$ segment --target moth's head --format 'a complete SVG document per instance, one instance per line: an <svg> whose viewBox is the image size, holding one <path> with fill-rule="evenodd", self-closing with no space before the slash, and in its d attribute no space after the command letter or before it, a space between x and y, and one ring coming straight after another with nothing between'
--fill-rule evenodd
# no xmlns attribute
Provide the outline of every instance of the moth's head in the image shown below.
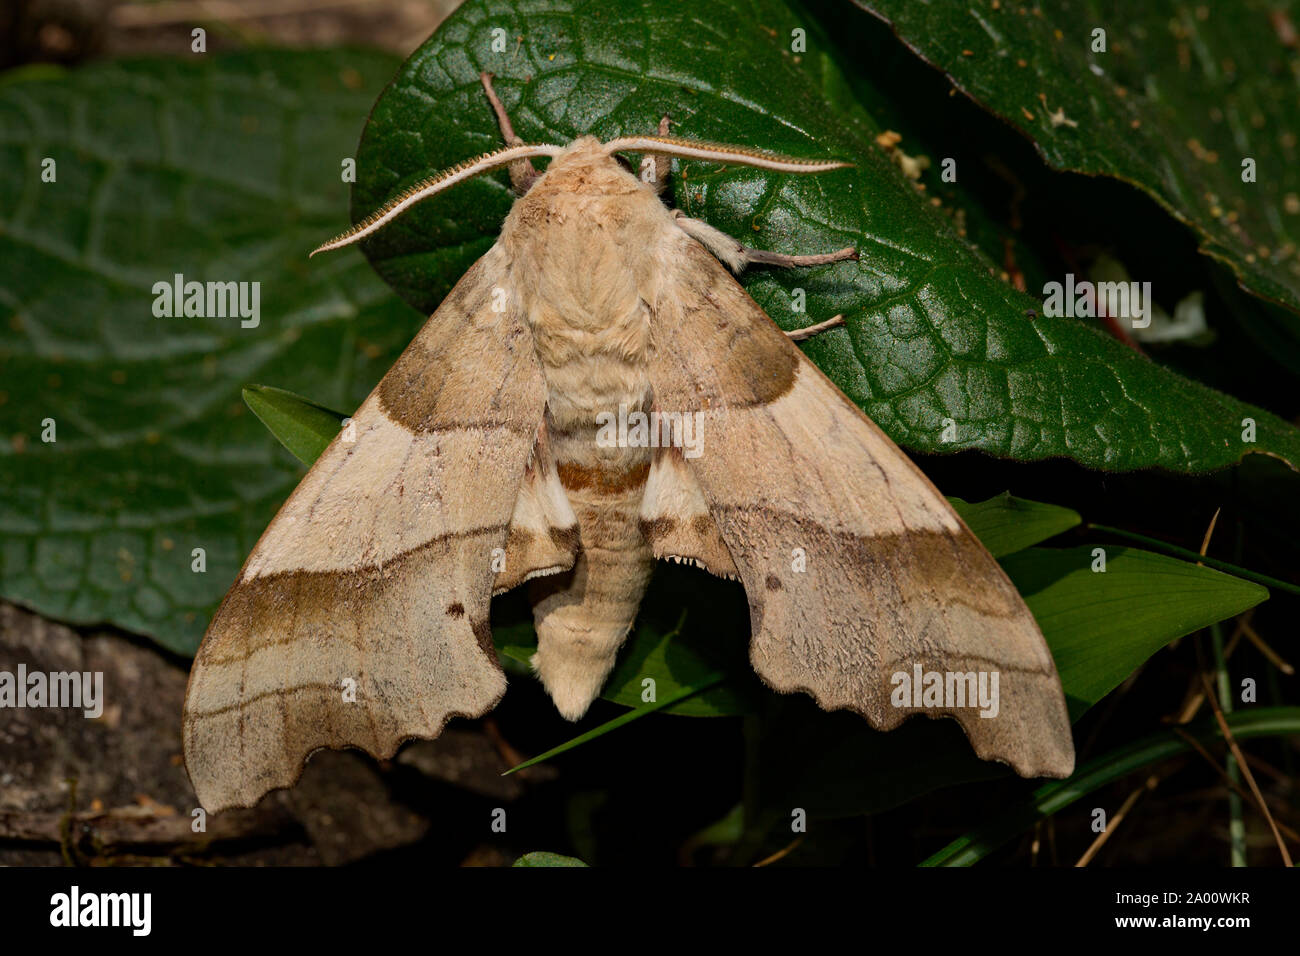
<svg viewBox="0 0 1300 956"><path fill-rule="evenodd" d="M845 167L852 164L833 160L812 160L788 157L743 147L657 135L618 138L604 143L591 136L581 136L567 146L545 144L512 146L468 161L406 189L344 233L318 247L310 255L350 245L382 229L410 207L458 183L513 162L540 157L550 157L553 161L542 177L550 188L578 188L585 184L615 193L641 187L620 154L627 153L684 158L753 167L788 173L814 173Z"/></svg>
<svg viewBox="0 0 1300 956"><path fill-rule="evenodd" d="M643 188L631 171L631 167L609 151L604 143L591 135L577 138L553 158L541 177L533 185L529 195L543 183L545 190L559 192L597 192L607 195L615 195Z"/></svg>

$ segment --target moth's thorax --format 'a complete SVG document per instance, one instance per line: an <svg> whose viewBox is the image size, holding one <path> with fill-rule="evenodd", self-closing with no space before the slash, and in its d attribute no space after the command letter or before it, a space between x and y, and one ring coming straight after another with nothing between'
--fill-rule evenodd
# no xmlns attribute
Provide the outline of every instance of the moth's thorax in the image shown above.
<svg viewBox="0 0 1300 956"><path fill-rule="evenodd" d="M599 141L584 136L557 157L524 197L517 200L502 229L501 244L509 262L510 291L530 326L549 389L548 409L553 423L565 429L596 428L596 415L624 406L641 410L650 396L645 359L650 339L648 302L663 274L655 259L665 238L679 233L657 195L605 153Z"/></svg>

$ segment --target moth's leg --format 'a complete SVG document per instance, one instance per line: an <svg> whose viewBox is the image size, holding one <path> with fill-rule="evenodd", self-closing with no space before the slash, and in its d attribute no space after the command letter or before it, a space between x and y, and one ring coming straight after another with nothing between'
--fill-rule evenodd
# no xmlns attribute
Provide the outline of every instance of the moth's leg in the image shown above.
<svg viewBox="0 0 1300 956"><path fill-rule="evenodd" d="M786 332L787 337L796 342L802 341L835 327L844 326L845 322L843 315L839 314L822 322L800 329Z"/></svg>
<svg viewBox="0 0 1300 956"><path fill-rule="evenodd" d="M677 225L702 244L735 273L740 273L750 264L760 264L787 267L807 267L858 259L857 248L849 247L830 253L807 255L789 255L753 249L742 244L729 235L702 221L690 218L679 210L674 210L674 216Z"/></svg>
<svg viewBox="0 0 1300 956"><path fill-rule="evenodd" d="M665 154L648 154L641 160L640 177L643 181L647 181L657 193L662 194L667 187L671 171L671 159ZM658 123L657 136L669 136L670 118L666 113ZM652 170L652 179L647 180L647 173Z"/></svg>
<svg viewBox="0 0 1300 956"><path fill-rule="evenodd" d="M493 88L492 83L493 73L481 72L480 79L499 124L506 145L511 147L525 145L523 140L516 134L508 115ZM508 167L509 176L516 195L523 196L529 189L540 174L529 159L524 158L510 163Z"/></svg>

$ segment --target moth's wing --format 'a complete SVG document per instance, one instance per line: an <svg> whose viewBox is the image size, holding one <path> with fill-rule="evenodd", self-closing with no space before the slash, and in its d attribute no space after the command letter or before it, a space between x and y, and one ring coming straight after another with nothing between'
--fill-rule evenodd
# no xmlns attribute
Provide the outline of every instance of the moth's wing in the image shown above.
<svg viewBox="0 0 1300 956"><path fill-rule="evenodd" d="M503 559L495 577L493 594L504 592L532 578L568 570L573 567L580 545L577 519L559 478L558 469L550 443L547 426L543 424L538 433L536 443L521 485L510 523L508 540Z"/></svg>
<svg viewBox="0 0 1300 956"><path fill-rule="evenodd" d="M183 721L185 760L200 803L210 811L253 804L270 789L294 784L308 755L320 747L357 747L385 759L408 737L436 737L450 716L479 716L499 702L506 685L490 639L489 604L494 582L494 549L503 549L530 456L544 416L545 388L529 331L516 311L494 312L494 291L503 279L502 255L495 246L468 271L344 429L316 462L263 534L209 626L191 671Z"/></svg>
<svg viewBox="0 0 1300 956"><path fill-rule="evenodd" d="M665 445L655 449L639 514L639 528L656 557L700 566L719 576L735 580L739 574L731 554L710 514L709 505L691 471L681 446Z"/></svg>
<svg viewBox="0 0 1300 956"><path fill-rule="evenodd" d="M698 458L661 455L659 460L687 465L670 476L678 486L692 477L749 597L752 623L751 661L762 678L778 692L807 691L826 709L852 709L885 731L912 713L949 714L961 723L979 757L1006 762L1024 776L1067 776L1075 762L1069 720L1055 665L1035 621L1005 573L916 466L800 352L702 246L688 241L675 282L658 289L653 306L651 378L656 411L701 413ZM913 678L918 665L923 672L998 674L998 713L982 718L978 707L894 707L895 674ZM698 547L706 549L709 533L696 516ZM661 514L661 537L672 533L670 514ZM674 495L689 500L692 490L676 488Z"/></svg>

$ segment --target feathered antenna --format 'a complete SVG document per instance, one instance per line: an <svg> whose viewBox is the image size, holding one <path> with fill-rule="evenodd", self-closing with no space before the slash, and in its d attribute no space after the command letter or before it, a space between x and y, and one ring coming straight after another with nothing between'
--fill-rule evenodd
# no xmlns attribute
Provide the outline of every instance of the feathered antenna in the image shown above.
<svg viewBox="0 0 1300 956"><path fill-rule="evenodd" d="M309 258L315 254L352 244L379 230L413 205L458 183L517 160L538 157L556 157L564 147L550 144L538 144L508 147L462 163L410 187L343 233L321 245L310 253Z"/></svg>
<svg viewBox="0 0 1300 956"><path fill-rule="evenodd" d="M606 152L610 154L617 152L655 153L695 159L711 160L792 173L812 173L849 167L854 164L835 160L813 160L783 156L762 150L717 143L690 140L658 135L644 135L615 139L604 144Z"/></svg>

